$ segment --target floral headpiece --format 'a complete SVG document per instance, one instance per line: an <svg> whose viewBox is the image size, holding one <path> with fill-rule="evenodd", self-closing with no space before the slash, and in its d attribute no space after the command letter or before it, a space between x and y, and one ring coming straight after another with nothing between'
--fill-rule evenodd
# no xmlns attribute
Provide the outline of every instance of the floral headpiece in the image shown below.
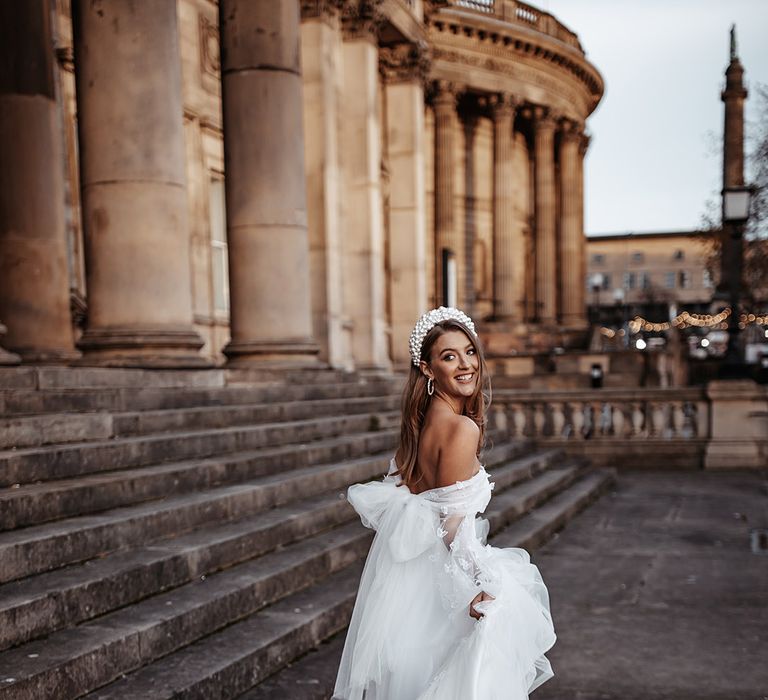
<svg viewBox="0 0 768 700"><path fill-rule="evenodd" d="M472 319L459 309L452 307L446 307L442 306L431 310L422 315L417 322L410 336L409 344L412 361L417 368L420 362L422 344L426 335L434 326L443 321L450 320L457 320L467 327L476 338L477 334Z"/></svg>

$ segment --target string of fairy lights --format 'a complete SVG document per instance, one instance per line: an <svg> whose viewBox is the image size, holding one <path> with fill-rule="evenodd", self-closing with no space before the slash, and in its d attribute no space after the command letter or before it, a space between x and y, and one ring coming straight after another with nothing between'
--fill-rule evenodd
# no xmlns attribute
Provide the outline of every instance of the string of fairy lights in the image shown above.
<svg viewBox="0 0 768 700"><path fill-rule="evenodd" d="M628 329L631 334L637 334L642 331L651 332L662 332L672 328L683 329L694 327L713 330L717 329L724 330L728 328L728 320L732 312L729 307L716 314L698 314L684 311L670 321L660 322L655 322L638 315L628 322ZM749 325L753 324L761 326L768 326L768 314L741 313L739 320L739 328L743 330ZM617 332L612 329L603 327L602 334L612 338ZM623 330L618 333L623 336Z"/></svg>
<svg viewBox="0 0 768 700"><path fill-rule="evenodd" d="M659 332L668 330L672 328L683 329L692 327L714 329L728 329L728 320L732 312L731 308L726 308L716 314L698 314L684 311L671 320L663 322L653 322L639 315L634 317L628 324L629 330L633 335L642 331L651 332ZM768 314L761 315L752 313L741 313L739 319L739 328L743 329L752 324L763 326L768 326Z"/></svg>

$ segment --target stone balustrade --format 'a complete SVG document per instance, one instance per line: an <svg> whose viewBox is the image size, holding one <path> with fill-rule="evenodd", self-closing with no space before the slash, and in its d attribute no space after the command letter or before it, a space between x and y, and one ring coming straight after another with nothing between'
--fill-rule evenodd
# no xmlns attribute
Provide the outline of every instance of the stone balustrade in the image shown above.
<svg viewBox="0 0 768 700"><path fill-rule="evenodd" d="M526 3L515 0L449 0L448 4L488 15L494 15L508 22L518 23L553 37L581 51L582 47L576 34L561 23L552 15Z"/></svg>
<svg viewBox="0 0 768 700"><path fill-rule="evenodd" d="M594 463L618 466L659 468L672 467L683 468L768 467L768 391L750 382L743 383L713 382L709 386L667 389L651 388L550 391L546 392L507 390L494 391L495 419L507 427L513 436L563 447L571 454L590 458Z"/></svg>

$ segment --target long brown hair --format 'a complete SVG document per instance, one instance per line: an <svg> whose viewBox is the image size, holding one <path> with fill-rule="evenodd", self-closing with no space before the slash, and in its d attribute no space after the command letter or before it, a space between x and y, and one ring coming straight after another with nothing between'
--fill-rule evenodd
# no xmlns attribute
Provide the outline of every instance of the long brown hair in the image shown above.
<svg viewBox="0 0 768 700"><path fill-rule="evenodd" d="M397 472L409 489L417 484L423 477L417 466L419 440L425 417L432 398L427 392L427 378L418 367L412 364L402 396L402 404L400 438L397 454L401 461ZM478 456L484 444L486 428L486 415L491 399L490 377L479 338L473 335L464 324L453 318L438 323L426 334L421 349L421 359L428 363L431 361L431 351L438 338L448 331L458 330L464 333L473 345L478 358L478 378L474 392L465 403L463 414L471 418L480 428L480 437L477 450Z"/></svg>

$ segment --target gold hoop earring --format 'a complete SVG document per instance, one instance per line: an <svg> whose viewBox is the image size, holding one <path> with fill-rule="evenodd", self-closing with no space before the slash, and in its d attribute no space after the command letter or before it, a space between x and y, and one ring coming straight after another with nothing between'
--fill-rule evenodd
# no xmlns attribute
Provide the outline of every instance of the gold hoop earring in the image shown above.
<svg viewBox="0 0 768 700"><path fill-rule="evenodd" d="M428 378L427 387L427 393L430 397L434 394L434 383L432 378Z"/></svg>

